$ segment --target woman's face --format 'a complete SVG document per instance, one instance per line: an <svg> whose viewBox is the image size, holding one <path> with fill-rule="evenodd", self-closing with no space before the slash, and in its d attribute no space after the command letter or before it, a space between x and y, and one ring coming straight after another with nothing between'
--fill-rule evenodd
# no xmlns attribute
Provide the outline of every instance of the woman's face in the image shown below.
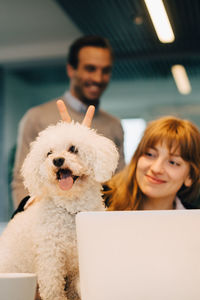
<svg viewBox="0 0 200 300"><path fill-rule="evenodd" d="M144 195L146 195L149 200L162 199L168 201L173 201L177 193L183 184L188 187L192 184L192 180L191 180L189 175L190 167L189 163L183 160L180 155L179 151L175 151L175 153L170 153L168 148L165 143L158 143L155 147L147 149L144 155L139 158L136 171L136 179L140 188Z"/></svg>

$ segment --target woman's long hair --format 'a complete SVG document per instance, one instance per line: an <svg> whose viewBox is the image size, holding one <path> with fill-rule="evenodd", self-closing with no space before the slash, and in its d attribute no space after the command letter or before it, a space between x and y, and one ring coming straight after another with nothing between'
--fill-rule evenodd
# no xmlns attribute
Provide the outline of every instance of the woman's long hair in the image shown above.
<svg viewBox="0 0 200 300"><path fill-rule="evenodd" d="M183 120L172 116L167 116L151 122L149 124L144 132L143 136L129 164L122 171L117 174L106 184L108 187L105 192L105 202L108 207L108 210L135 210L139 209L141 204L145 197L142 193L138 185L136 178L136 171L138 160L148 149L153 147L158 143L166 143L167 146L170 152L178 150L180 151L180 155L184 161L188 162L190 166L190 177L192 180L192 184L189 188L183 185L177 194L183 202L186 201L189 203L197 197L200 186L200 133L197 127L191 122L187 120Z"/></svg>

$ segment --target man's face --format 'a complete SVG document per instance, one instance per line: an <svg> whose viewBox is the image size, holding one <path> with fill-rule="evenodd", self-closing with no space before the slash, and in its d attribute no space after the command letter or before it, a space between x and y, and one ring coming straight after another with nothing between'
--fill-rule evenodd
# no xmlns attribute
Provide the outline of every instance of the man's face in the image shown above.
<svg viewBox="0 0 200 300"><path fill-rule="evenodd" d="M83 102L87 104L95 104L95 101L97 101L107 86L110 80L112 68L112 59L110 51L107 49L98 47L88 46L83 48L79 51L78 58L78 65L76 70L71 65L67 65L67 71L70 78L70 90L73 96L74 96Z"/></svg>

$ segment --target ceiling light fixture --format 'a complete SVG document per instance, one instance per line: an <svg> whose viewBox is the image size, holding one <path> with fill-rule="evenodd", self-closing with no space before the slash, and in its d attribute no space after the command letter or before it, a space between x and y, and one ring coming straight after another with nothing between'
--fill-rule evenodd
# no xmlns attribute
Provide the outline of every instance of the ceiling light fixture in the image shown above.
<svg viewBox="0 0 200 300"><path fill-rule="evenodd" d="M143 24L143 20L144 21L142 16L138 16L140 15L136 16L133 20L136 25L139 25Z"/></svg>
<svg viewBox="0 0 200 300"><path fill-rule="evenodd" d="M144 0L145 3L149 13L154 27L156 32L159 39L162 43L170 43L174 41L175 39L175 37L170 23L162 0Z"/></svg>
<svg viewBox="0 0 200 300"><path fill-rule="evenodd" d="M189 80L185 69L184 66L180 65L173 65L171 68L172 74L174 78L177 88L181 94L189 94L191 91L191 87L190 82Z"/></svg>

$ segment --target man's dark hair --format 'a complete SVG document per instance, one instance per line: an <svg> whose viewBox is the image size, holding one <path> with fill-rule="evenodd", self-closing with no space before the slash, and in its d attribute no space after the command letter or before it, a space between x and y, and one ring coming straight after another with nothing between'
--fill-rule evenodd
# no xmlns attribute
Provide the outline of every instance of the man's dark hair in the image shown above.
<svg viewBox="0 0 200 300"><path fill-rule="evenodd" d="M75 70L78 66L78 55L80 50L85 47L90 46L95 47L108 49L110 51L112 59L114 59L114 56L112 48L108 40L105 38L98 36L85 36L78 39L70 46L68 55L67 60L67 61Z"/></svg>

